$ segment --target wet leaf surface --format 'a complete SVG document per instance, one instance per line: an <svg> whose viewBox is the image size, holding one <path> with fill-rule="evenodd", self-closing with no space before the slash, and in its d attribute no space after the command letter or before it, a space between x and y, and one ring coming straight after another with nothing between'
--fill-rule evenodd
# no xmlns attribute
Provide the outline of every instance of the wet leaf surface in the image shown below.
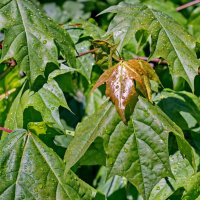
<svg viewBox="0 0 200 200"><path fill-rule="evenodd" d="M58 65L58 46L63 55L71 66L75 66L76 64L75 56L74 45L68 33L62 28L55 23L49 18L47 18L43 12L32 1L26 0L2 0L0 4L0 20L1 18L0 30L4 30L5 38L3 42L2 57L0 61L2 62L11 58L13 58L16 60L22 71L24 71L29 78L32 85L38 76L44 76L44 73L47 63L54 63Z"/></svg>
<svg viewBox="0 0 200 200"><path fill-rule="evenodd" d="M158 10L152 9L142 4L131 4L121 3L116 6L112 6L100 13L101 14L110 12L112 13L116 13L116 15L111 22L108 29L108 34L113 33L114 39L115 37L115 42L119 43L119 48L120 50L134 38L137 31L140 30L147 30L151 37L151 52L150 59L162 57L169 63L169 67L171 74L174 78L181 77L185 79L194 91L194 79L197 74L198 68L200 64L195 52L196 41L192 36L188 34L186 30L182 27L174 20L170 17L162 12Z"/></svg>
<svg viewBox="0 0 200 200"><path fill-rule="evenodd" d="M137 98L140 93L151 101L151 93L150 80L157 81L159 84L159 79L155 72L152 68L147 62L140 60L131 60L127 61L121 61L113 67L107 70L101 75L99 79L94 86L93 90L106 82L106 94L112 101L115 105L118 112L123 121L126 122L126 120L133 111L134 106L137 101Z"/></svg>
<svg viewBox="0 0 200 200"><path fill-rule="evenodd" d="M95 198L97 192L91 187L81 180L71 171L66 175L64 175L64 164L63 162L54 151L47 146L35 135L22 129L18 129L11 134L4 140L0 142L0 189L0 199L20 199L63 200L69 199L70 200L78 199L82 200L83 199L87 200Z"/></svg>

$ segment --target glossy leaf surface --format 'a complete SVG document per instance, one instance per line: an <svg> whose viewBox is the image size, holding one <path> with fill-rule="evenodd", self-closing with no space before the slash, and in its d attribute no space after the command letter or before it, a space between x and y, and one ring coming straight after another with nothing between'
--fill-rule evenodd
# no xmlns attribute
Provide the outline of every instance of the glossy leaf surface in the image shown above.
<svg viewBox="0 0 200 200"><path fill-rule="evenodd" d="M180 152L176 152L174 155L170 156L170 164L174 178L162 179L154 188L151 193L150 198L150 200L160 200L161 198L165 199L170 198L170 197L173 193L179 189L183 188L185 184L187 184L188 181L194 173L194 171L187 159L186 161L185 157L184 159ZM181 199L182 194L179 198Z"/></svg>
<svg viewBox="0 0 200 200"><path fill-rule="evenodd" d="M7 127L11 129L12 130L18 128L23 128L23 114L24 110L26 107L28 100L29 96L27 92L24 93L23 94L25 85L24 85L18 93L18 94L14 100L10 109L7 115L7 117L5 123L5 127ZM8 135L5 132L3 136Z"/></svg>
<svg viewBox="0 0 200 200"><path fill-rule="evenodd" d="M183 199L185 200L189 199L187 200L191 199L189 200L195 200L200 198L200 187L199 189L200 183L200 172L198 172L198 173L189 178L189 179L186 184L185 186L185 190L186 190L183 196Z"/></svg>
<svg viewBox="0 0 200 200"><path fill-rule="evenodd" d="M170 90L164 90L154 98L154 100L163 111L178 125L184 130L190 130L190 129L200 125L200 100L198 97L191 93L185 91L177 92Z"/></svg>
<svg viewBox="0 0 200 200"><path fill-rule="evenodd" d="M0 142L0 167L1 171L0 176L1 181L0 184L0 199L49 199L55 200L56 199L61 200L72 199L70 200L79 199L86 199L88 200L94 198L97 192L88 185L82 181L71 171L64 177L64 164L62 161L53 150L46 146L38 137L33 134L22 129L18 129L11 134L4 140Z"/></svg>
<svg viewBox="0 0 200 200"><path fill-rule="evenodd" d="M170 132L173 132L177 138L180 150L187 158L194 167L195 167L194 155L190 146L184 138L183 134L180 128L169 119L158 107L153 105L143 98L140 98L136 106L128 128L122 123L118 124L113 132L109 136L106 144L107 164L110 170L110 175L118 175L125 176L130 182L136 186L139 192L143 195L144 199L148 199L151 191L158 181L159 181L164 177L173 177L169 164L168 143L168 136Z"/></svg>
<svg viewBox="0 0 200 200"><path fill-rule="evenodd" d="M148 199L151 191L156 184L164 177L170 176L173 177L169 164L168 141L169 132L173 132L176 137L180 150L186 157L195 169L195 163L192 149L188 142L186 141L180 128L173 122L160 110L158 106L154 106L145 99L140 97L128 126L127 126L117 118L116 112L111 104L106 103L95 113L79 124L74 138L67 149L65 156L65 160L69 162L66 165L66 171L68 171L84 154L96 137L99 136L103 137L104 141L104 146L107 156L107 160L106 162L110 172L110 176L116 175L125 176L131 183L135 185L144 198ZM96 126L91 123L98 119ZM78 145L80 149L76 149ZM70 155L74 155L71 158Z"/></svg>
<svg viewBox="0 0 200 200"><path fill-rule="evenodd" d="M113 105L110 102L106 101L98 110L98 111L88 117L82 122L78 125L75 132L75 136L74 138L69 145L67 150L65 154L66 168L66 172L82 157L89 147L94 141L98 136L102 136L107 130L109 132L115 129L116 124L119 123L120 120ZM78 150L77 146L79 146Z"/></svg>
<svg viewBox="0 0 200 200"><path fill-rule="evenodd" d="M6 120L5 126L11 129L22 128L26 128L28 127L24 127L24 123L25 119L24 112L28 107L32 107L41 114L43 121L51 127L57 128L58 129L62 131L64 131L63 125L62 124L60 120L59 111L59 107L61 106L66 109L70 110L68 106L63 93L56 81L52 80L51 79L48 83L44 84L42 88L38 91L34 93L33 91L27 90L23 91L24 89L22 88L18 95L15 99L11 107ZM33 113L29 113L29 117L31 121L32 120L30 116Z"/></svg>
<svg viewBox="0 0 200 200"><path fill-rule="evenodd" d="M0 20L1 18L0 30L4 30L5 38L3 44L3 48L1 62L13 58L16 60L22 71L24 71L28 76L31 84L33 84L35 80L39 75L44 76L44 73L47 63L53 63L58 64L57 60L58 58L58 51L57 47L58 45L64 56L72 67L76 62L75 60L74 47L73 43L67 32L63 29L57 25L49 18L44 15L41 10L37 8L36 4L31 1L27 0L2 0L0 4Z"/></svg>
<svg viewBox="0 0 200 200"><path fill-rule="evenodd" d="M44 121L45 122L49 125L59 129L63 130L63 127L60 120L59 111L59 107L62 106L62 107L67 109L70 110L65 99L64 95L62 91L58 85L56 81L52 80L45 84L44 84L42 88L37 92L33 94L30 94L30 97L28 106L33 106L35 110L39 111L41 114Z"/></svg>
<svg viewBox="0 0 200 200"><path fill-rule="evenodd" d="M123 200L194 200L200 199L200 159L199 155L200 149L200 78L198 74L200 63L200 53L199 4L190 5L197 2L190 2L184 10L177 12L187 0L123 0L105 0L76 0L50 1L44 0L0 0L0 200L41 200L93 200ZM99 12L108 14L92 18Z"/></svg>
<svg viewBox="0 0 200 200"><path fill-rule="evenodd" d="M165 59L169 64L171 74L175 77L181 77L185 79L194 91L194 79L197 74L198 66L199 68L200 63L196 56L194 49L195 49L195 40L176 22L172 18L165 14L159 11L149 8L142 4L129 4L121 3L117 6L113 6L100 13L101 14L109 12L116 13L116 15L109 26L108 33L113 33L115 41L119 43L119 50L130 41L135 35L137 31L143 29L148 31L151 36L152 40L151 45L151 59L161 57Z"/></svg>
<svg viewBox="0 0 200 200"><path fill-rule="evenodd" d="M94 86L93 90L106 82L106 95L111 98L112 101L115 105L118 112L120 116L125 123L126 119L126 111L128 110L129 116L132 112L134 106L137 101L138 91L150 100L151 100L151 95L150 80L153 80L159 82L159 79L156 74L152 68L147 62L140 60L131 60L127 61L121 61L117 64L104 72Z"/></svg>

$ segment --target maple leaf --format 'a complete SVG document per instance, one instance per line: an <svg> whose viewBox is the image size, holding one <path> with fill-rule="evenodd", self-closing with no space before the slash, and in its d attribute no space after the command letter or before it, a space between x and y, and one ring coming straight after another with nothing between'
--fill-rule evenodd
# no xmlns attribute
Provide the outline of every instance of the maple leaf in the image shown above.
<svg viewBox="0 0 200 200"><path fill-rule="evenodd" d="M119 63L105 71L100 77L94 86L92 90L94 90L106 82L106 96L110 97L111 101L114 103L119 114L123 121L126 122L128 118L133 111L133 110L138 98L138 95L141 94L151 100L151 93L150 80L153 80L159 83L159 79L155 72L152 68L148 62L141 60L131 60L127 61L121 60Z"/></svg>

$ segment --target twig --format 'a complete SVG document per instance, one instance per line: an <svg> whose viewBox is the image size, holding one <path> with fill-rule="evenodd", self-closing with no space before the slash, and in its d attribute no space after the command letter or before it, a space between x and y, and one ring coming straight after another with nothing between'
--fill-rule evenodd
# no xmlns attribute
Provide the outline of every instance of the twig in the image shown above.
<svg viewBox="0 0 200 200"><path fill-rule="evenodd" d="M1 127L0 126L0 131L3 131L9 133L13 132L14 131L7 128Z"/></svg>
<svg viewBox="0 0 200 200"><path fill-rule="evenodd" d="M193 0L195 1L190 2L178 7L176 10L177 12L189 7L196 4L200 3L200 0Z"/></svg>
<svg viewBox="0 0 200 200"><path fill-rule="evenodd" d="M78 27L82 26L82 24L78 23L76 24L69 24L69 26Z"/></svg>
<svg viewBox="0 0 200 200"><path fill-rule="evenodd" d="M167 61L157 58L149 61L150 62L151 62L159 64L168 64ZM148 57L141 57L139 56L134 59L142 60L147 61L148 61Z"/></svg>
<svg viewBox="0 0 200 200"><path fill-rule="evenodd" d="M76 57L80 57L90 53L92 53L98 50L98 48L95 48L90 50L77 55Z"/></svg>

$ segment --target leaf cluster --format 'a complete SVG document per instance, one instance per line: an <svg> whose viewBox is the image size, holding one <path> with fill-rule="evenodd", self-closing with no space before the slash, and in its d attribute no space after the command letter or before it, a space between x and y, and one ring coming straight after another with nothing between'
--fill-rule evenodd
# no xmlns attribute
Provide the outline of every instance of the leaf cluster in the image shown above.
<svg viewBox="0 0 200 200"><path fill-rule="evenodd" d="M194 200L200 198L200 146L200 92L199 87L200 79L198 74L200 50L200 8L198 4L177 12L176 8L187 2L183 0L169 1L159 0L116 0L58 1L54 2L31 0L1 0L0 7L0 132L0 199L56 199L60 200L91 199L141 199L148 200L187 199Z"/></svg>

